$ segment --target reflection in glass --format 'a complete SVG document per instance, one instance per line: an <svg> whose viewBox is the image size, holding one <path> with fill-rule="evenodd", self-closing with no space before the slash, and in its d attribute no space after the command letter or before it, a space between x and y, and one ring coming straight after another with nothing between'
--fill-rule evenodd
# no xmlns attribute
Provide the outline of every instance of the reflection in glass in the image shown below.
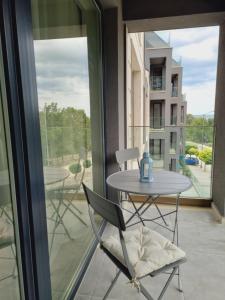
<svg viewBox="0 0 225 300"><path fill-rule="evenodd" d="M14 218L12 210L12 201L11 186L9 174L8 155L6 141L5 129L5 125L3 111L2 95L3 85L3 78L0 78L0 146L0 299L6 299L11 300L20 299L20 295L18 277L16 254L15 240L14 227Z"/></svg>
<svg viewBox="0 0 225 300"><path fill-rule="evenodd" d="M37 77L40 127L41 131L42 151L45 182L47 216L48 226L49 246L52 292L54 300L63 298L69 286L78 273L93 240L93 234L90 226L86 202L81 185L82 180L100 194L104 193L103 150L101 80L101 60L100 25L99 13L94 4L91 0L79 2L79 7L74 0L61 1L33 1L33 22L35 57ZM96 216L99 225L101 219Z"/></svg>

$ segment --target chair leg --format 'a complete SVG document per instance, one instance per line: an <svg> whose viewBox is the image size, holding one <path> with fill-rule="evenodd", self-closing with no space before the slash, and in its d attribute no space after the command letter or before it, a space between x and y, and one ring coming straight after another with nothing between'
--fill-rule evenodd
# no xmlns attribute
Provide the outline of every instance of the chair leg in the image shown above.
<svg viewBox="0 0 225 300"><path fill-rule="evenodd" d="M140 282L140 292L144 295L146 299L151 300L155 300L153 298L142 284Z"/></svg>
<svg viewBox="0 0 225 300"><path fill-rule="evenodd" d="M103 300L107 299L108 296L116 282L121 272L120 270L119 270L116 275L112 282L103 298Z"/></svg>
<svg viewBox="0 0 225 300"><path fill-rule="evenodd" d="M65 209L62 214L60 218L62 220L66 212L69 211L80 221L83 225L88 226L85 222L86 221L83 221L81 217L76 214L70 207L71 203L66 204L64 201L62 202L65 207Z"/></svg>
<svg viewBox="0 0 225 300"><path fill-rule="evenodd" d="M180 267L178 267L178 291L182 293L183 293L182 282L181 283L180 272Z"/></svg>
<svg viewBox="0 0 225 300"><path fill-rule="evenodd" d="M161 300L167 289L170 283L176 272L178 268L179 267L175 267L169 277L159 296L158 299L159 300Z"/></svg>

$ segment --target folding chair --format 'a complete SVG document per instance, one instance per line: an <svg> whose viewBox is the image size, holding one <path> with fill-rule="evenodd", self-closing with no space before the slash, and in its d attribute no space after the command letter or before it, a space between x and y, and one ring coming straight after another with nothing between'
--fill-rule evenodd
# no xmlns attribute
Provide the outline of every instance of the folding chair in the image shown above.
<svg viewBox="0 0 225 300"><path fill-rule="evenodd" d="M128 198L133 206L135 211L131 217L130 217L126 223L126 224L130 222L135 216L138 216L141 220L142 224L144 224L144 220L141 217L146 210L153 204L157 210L161 219L162 219L166 227L167 226L168 226L164 217L156 202L158 197L147 197L143 204L138 208L136 206L131 196L127 193ZM139 150L137 147L135 148L125 149L116 151L115 153L117 162L119 165L120 170L122 170L122 166L126 164L127 162L132 160L136 160L138 165L138 168L140 168L139 157L140 157ZM147 208L146 208L141 211L145 204L147 204ZM120 197L121 203L122 201L122 192Z"/></svg>
<svg viewBox="0 0 225 300"><path fill-rule="evenodd" d="M186 261L185 253L179 248L158 233L143 226L134 230L126 231L126 227L121 209L119 205L104 198L92 191L83 184L83 188L88 202L88 209L93 230L99 242L100 247L103 251L119 269L115 277L102 300L106 299L117 280L121 272L123 272L133 286L137 288L145 297L146 299L153 300L153 298L142 284L140 280L148 276L153 277L161 273L169 272L169 276L157 299L160 300L163 296L167 289L180 264ZM111 236L102 239L98 232L94 219L94 213L97 213L112 225L118 228L119 236Z"/></svg>
<svg viewBox="0 0 225 300"><path fill-rule="evenodd" d="M49 244L49 252L51 253L55 237L56 231L60 224L63 228L66 234L70 240L73 240L65 223L63 219L68 211L85 226L87 227L88 226L86 222L81 218L82 213L72 202L73 198L77 195L81 187L81 183L78 185L72 185L65 187L65 181L64 179L62 186L62 187L55 188L57 187L49 188L48 187L47 194L47 198L50 202L53 209L53 214L49 218L50 221L51 219L54 223L54 227L53 227L51 240ZM73 193L71 198L69 202L64 199L64 194L69 191L75 191L75 193ZM57 200L58 204L54 202Z"/></svg>

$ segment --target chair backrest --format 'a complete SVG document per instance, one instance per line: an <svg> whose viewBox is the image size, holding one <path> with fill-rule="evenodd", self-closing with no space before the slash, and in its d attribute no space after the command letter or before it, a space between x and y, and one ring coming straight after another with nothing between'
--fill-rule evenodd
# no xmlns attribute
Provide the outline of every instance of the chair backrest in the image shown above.
<svg viewBox="0 0 225 300"><path fill-rule="evenodd" d="M139 163L139 150L136 146L136 148L131 148L127 149L119 150L115 152L116 158L117 161L119 165L121 165L130 160L136 159Z"/></svg>
<svg viewBox="0 0 225 300"><path fill-rule="evenodd" d="M83 187L88 203L93 209L96 212L100 215L107 221L121 230L125 230L126 228L123 216L121 209L118 204L114 203L91 190L83 183L82 182Z"/></svg>

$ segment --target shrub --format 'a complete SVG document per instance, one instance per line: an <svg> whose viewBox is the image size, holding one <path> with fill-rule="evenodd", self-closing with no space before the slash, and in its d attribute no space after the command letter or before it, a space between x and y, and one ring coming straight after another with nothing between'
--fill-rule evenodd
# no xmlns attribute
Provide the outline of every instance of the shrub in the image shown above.
<svg viewBox="0 0 225 300"><path fill-rule="evenodd" d="M75 163L69 166L69 168L70 172L73 174L77 174L81 172L82 168L80 163Z"/></svg>
<svg viewBox="0 0 225 300"><path fill-rule="evenodd" d="M189 144L185 146L185 154L190 154L188 152L190 151L188 150L192 148L197 150L199 148L197 146L192 144Z"/></svg>
<svg viewBox="0 0 225 300"><path fill-rule="evenodd" d="M187 155L188 153L191 157L193 155L198 156L199 152L198 149L191 147L193 148L189 148Z"/></svg>
<svg viewBox="0 0 225 300"><path fill-rule="evenodd" d="M88 168L91 167L91 161L89 160L84 160L83 165L84 168Z"/></svg>
<svg viewBox="0 0 225 300"><path fill-rule="evenodd" d="M212 150L208 148L205 148L205 149L199 152L199 156L200 160L201 160L207 165L213 164L212 163Z"/></svg>

